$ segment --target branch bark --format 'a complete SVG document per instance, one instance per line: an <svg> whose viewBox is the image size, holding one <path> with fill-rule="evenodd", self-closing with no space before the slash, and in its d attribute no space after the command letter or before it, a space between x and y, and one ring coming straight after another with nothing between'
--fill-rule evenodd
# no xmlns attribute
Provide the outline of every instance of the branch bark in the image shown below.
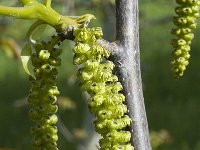
<svg viewBox="0 0 200 150"><path fill-rule="evenodd" d="M119 78L123 86L123 92L126 97L126 102L129 110L128 115L132 118L133 122L131 125L130 130L132 134L132 139L131 141L134 146L135 150L152 150L149 137L148 125L147 121L145 108L142 87L141 75L140 66L140 62L139 39L139 33L138 4L138 0L116 0L116 18L117 20L116 25L117 37L118 50L118 54L114 55L112 58L116 66L116 70Z"/></svg>

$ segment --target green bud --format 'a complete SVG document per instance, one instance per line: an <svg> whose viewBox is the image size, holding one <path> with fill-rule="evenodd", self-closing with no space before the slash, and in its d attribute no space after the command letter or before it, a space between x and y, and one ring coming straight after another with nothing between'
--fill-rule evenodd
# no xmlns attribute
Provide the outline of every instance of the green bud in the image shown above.
<svg viewBox="0 0 200 150"><path fill-rule="evenodd" d="M93 45L91 49L92 52L94 56L97 55L102 55L104 51L103 47L100 47L102 46L95 44L97 45Z"/></svg>
<svg viewBox="0 0 200 150"><path fill-rule="evenodd" d="M192 32L193 31L189 28L183 28L181 29L183 34L187 34Z"/></svg>
<svg viewBox="0 0 200 150"><path fill-rule="evenodd" d="M117 131L113 131L111 132L106 135L106 139L104 140L107 140L111 142L117 142L115 141L120 142L126 142L130 141L131 135L131 133L127 131L123 131L119 132Z"/></svg>
<svg viewBox="0 0 200 150"><path fill-rule="evenodd" d="M74 57L73 62L75 65L79 65L86 61L87 59L88 58L84 55L75 54Z"/></svg>
<svg viewBox="0 0 200 150"><path fill-rule="evenodd" d="M89 40L89 36L87 35L89 35L89 31L85 28L83 28L81 32L80 30L74 31L75 40L82 42L85 42Z"/></svg>
<svg viewBox="0 0 200 150"><path fill-rule="evenodd" d="M182 39L178 39L180 40L177 40L177 44L178 46L182 46L186 44L186 41Z"/></svg>
<svg viewBox="0 0 200 150"><path fill-rule="evenodd" d="M44 73L50 73L52 70L52 66L48 64L46 64L42 66L41 69Z"/></svg>
<svg viewBox="0 0 200 150"><path fill-rule="evenodd" d="M199 13L199 6L197 5L193 5L195 6L191 6L191 8L194 14L195 13Z"/></svg>
<svg viewBox="0 0 200 150"><path fill-rule="evenodd" d="M182 72L186 70L186 66L184 65L180 65L179 64L178 69Z"/></svg>
<svg viewBox="0 0 200 150"><path fill-rule="evenodd" d="M51 125L56 124L56 123L58 120L57 116L54 114L53 115L49 115L45 117L42 117L39 121L40 124L43 125L47 124Z"/></svg>
<svg viewBox="0 0 200 150"><path fill-rule="evenodd" d="M97 39L101 38L103 35L102 28L98 27L96 27L95 30L94 34L96 38Z"/></svg>
<svg viewBox="0 0 200 150"><path fill-rule="evenodd" d="M105 88L105 84L101 83L97 83L93 82L89 87L91 91L93 91L95 93L103 94L104 93L106 89Z"/></svg>
<svg viewBox="0 0 200 150"><path fill-rule="evenodd" d="M188 26L190 29L196 29L197 25L196 23L193 23Z"/></svg>
<svg viewBox="0 0 200 150"><path fill-rule="evenodd" d="M190 24L195 24L196 22L196 17L191 16L187 16L186 19L187 19L187 23Z"/></svg>
<svg viewBox="0 0 200 150"><path fill-rule="evenodd" d="M198 0L188 0L188 3L193 5L196 4L197 4Z"/></svg>
<svg viewBox="0 0 200 150"><path fill-rule="evenodd" d="M123 89L123 88L120 82L116 82L113 86L112 84L112 90L111 88L112 93L117 93Z"/></svg>
<svg viewBox="0 0 200 150"><path fill-rule="evenodd" d="M183 52L179 49L175 50L175 53L173 53L177 56L180 56L182 53Z"/></svg>
<svg viewBox="0 0 200 150"><path fill-rule="evenodd" d="M93 73L88 71L86 72L87 71L82 71L81 74L81 80L85 81L89 80L93 77Z"/></svg>
<svg viewBox="0 0 200 150"><path fill-rule="evenodd" d="M97 69L99 65L99 62L98 61L94 61L94 62L90 60L87 60L84 64L86 68L90 69L91 70Z"/></svg>
<svg viewBox="0 0 200 150"><path fill-rule="evenodd" d="M88 44L78 43L73 50L74 53L79 54L85 54L87 52L89 52L87 51L91 49L90 48Z"/></svg>
<svg viewBox="0 0 200 150"><path fill-rule="evenodd" d="M50 65L56 66L60 66L61 64L61 59L60 58L56 58L54 59L50 59L49 61Z"/></svg>
<svg viewBox="0 0 200 150"><path fill-rule="evenodd" d="M52 86L49 90L48 88L48 93L49 95L53 95L56 96L60 94L60 92L58 90L57 86Z"/></svg>
<svg viewBox="0 0 200 150"><path fill-rule="evenodd" d="M56 105L47 104L45 105L39 105L37 108L41 114L53 114L57 112L58 108L58 106Z"/></svg>
<svg viewBox="0 0 200 150"><path fill-rule="evenodd" d="M186 25L187 23L187 18L183 17L174 17L173 20L174 24L178 26L182 25Z"/></svg>
<svg viewBox="0 0 200 150"><path fill-rule="evenodd" d="M45 97L44 100L44 101L48 103L53 104L57 101L57 97L53 95L49 95Z"/></svg>
<svg viewBox="0 0 200 150"><path fill-rule="evenodd" d="M184 40L189 41L190 41L194 38L194 34L192 33L188 33L190 34L185 34L184 36Z"/></svg>
<svg viewBox="0 0 200 150"><path fill-rule="evenodd" d="M104 100L104 97L101 95L95 95L94 97L90 97L88 100L88 105L91 107L97 107L103 104Z"/></svg>
<svg viewBox="0 0 200 150"><path fill-rule="evenodd" d="M41 50L39 53L39 59L42 59L40 60L45 61L49 59L50 55L51 54L47 51L49 50Z"/></svg>
<svg viewBox="0 0 200 150"><path fill-rule="evenodd" d="M189 60L188 62L187 60L183 62L184 67L185 66L188 66L189 62Z"/></svg>
<svg viewBox="0 0 200 150"><path fill-rule="evenodd" d="M186 7L182 9L182 11L183 13L189 15L187 14L192 14L192 9L190 7Z"/></svg>
<svg viewBox="0 0 200 150"><path fill-rule="evenodd" d="M185 59L189 59L190 58L190 54L185 54L184 57Z"/></svg>

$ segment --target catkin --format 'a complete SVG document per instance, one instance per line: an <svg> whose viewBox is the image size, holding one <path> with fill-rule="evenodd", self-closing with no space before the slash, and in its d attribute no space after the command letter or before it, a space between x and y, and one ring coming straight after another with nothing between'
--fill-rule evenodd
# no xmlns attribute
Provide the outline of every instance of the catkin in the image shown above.
<svg viewBox="0 0 200 150"><path fill-rule="evenodd" d="M174 17L173 21L176 26L177 27L172 29L172 34L176 35L178 37L175 39L173 39L171 43L174 49L173 52L173 59L171 63L172 63L172 70L174 74L175 77L178 78L183 75L184 72L189 63L190 54L189 54L191 42L194 37L193 31L196 27L197 25L196 21L199 16L199 9L200 1L198 0L176 0L176 2L180 5L174 9L176 13L178 15Z"/></svg>
<svg viewBox="0 0 200 150"><path fill-rule="evenodd" d="M54 42L59 40L59 36L54 36L51 41L47 43L43 42L39 42L34 45L35 51L31 56L32 63L35 68L34 69L36 79L30 76L29 79L31 83L31 89L28 97L29 107L30 105L29 117L35 122L35 126L31 128L31 133L33 137L33 143L35 150L58 150L57 145L58 136L57 135L57 128L55 125L58 120L57 116L54 114L57 112L58 108L56 104L57 98L59 92L56 83L57 76L58 72L57 68L61 63L61 59L58 57L61 53L61 49L57 49L53 47Z"/></svg>
<svg viewBox="0 0 200 150"><path fill-rule="evenodd" d="M101 150L134 150L133 146L130 144L131 134L130 132L124 129L131 124L131 120L129 116L124 114L128 113L127 112L127 106L122 103L125 101L125 96L121 93L122 87L121 83L118 81L118 77L112 73L114 66L113 62L106 60L111 55L107 50L100 46L96 41L102 37L102 32L101 28L87 28L77 29L73 32L75 39L76 44L73 50L75 54L73 60L75 65L82 65L77 74L80 79L80 83L82 90L87 92L91 96L88 100L88 105L90 110L96 117L94 123L96 130L102 137L99 142Z"/></svg>

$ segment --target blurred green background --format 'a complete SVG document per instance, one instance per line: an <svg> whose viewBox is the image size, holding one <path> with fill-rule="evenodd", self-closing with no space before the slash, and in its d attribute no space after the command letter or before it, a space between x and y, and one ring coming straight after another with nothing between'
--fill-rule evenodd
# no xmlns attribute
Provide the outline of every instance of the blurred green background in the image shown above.
<svg viewBox="0 0 200 150"><path fill-rule="evenodd" d="M151 139L154 150L200 150L200 85L199 87L200 79L200 53L199 49L200 29L195 30L195 39L193 40L192 47L190 64L183 78L177 80L173 79L170 70L171 53L172 49L169 43L171 38L170 31L173 26L171 20L174 13L175 2L167 0L142 0L139 5L140 11L140 36L141 60L142 72L144 95L149 126L151 134ZM16 19L0 16L0 23L0 96L0 150L32 150L31 144L30 127L32 123L28 117L28 108L26 99L29 89L28 77L23 70L19 57L20 51L24 44L26 32L33 21L16 20ZM72 63L73 54L71 50L74 42L66 41L61 45L64 50L58 83L61 93L58 103L60 107L58 114L60 122L58 122L59 134L59 146L60 150L74 150L78 149L80 143L84 143L93 131L84 126L88 124L92 125L92 122L88 121L88 111L84 97L80 90L76 76L76 68ZM104 38L110 41L114 41L115 33L115 6L113 0L53 0L53 7L62 14L69 15L79 15L87 13L92 13L98 18L89 25L93 26L103 26ZM16 0L9 1L5 0L0 0L0 5L21 6ZM40 37L49 37L55 33L49 26Z"/></svg>

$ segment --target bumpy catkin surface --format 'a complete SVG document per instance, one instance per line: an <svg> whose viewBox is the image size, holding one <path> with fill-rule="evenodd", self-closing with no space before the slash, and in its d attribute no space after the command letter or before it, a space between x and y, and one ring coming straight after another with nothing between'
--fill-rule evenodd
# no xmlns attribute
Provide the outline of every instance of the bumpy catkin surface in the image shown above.
<svg viewBox="0 0 200 150"><path fill-rule="evenodd" d="M199 11L200 1L198 0L176 0L176 1L179 5L179 6L175 8L175 13L176 11L177 16L175 16L173 21L176 26L177 27L172 29L172 34L176 35L177 38L172 40L172 42L171 42L174 49L173 54L172 66L172 70L174 74L175 77L178 78L183 75L184 72L189 63L190 54L189 54L191 42L194 37L193 31L196 27L197 25L196 21L199 16Z"/></svg>
<svg viewBox="0 0 200 150"><path fill-rule="evenodd" d="M96 117L94 123L96 130L102 137L99 142L101 150L134 150L133 146L130 144L131 134L130 132L124 129L131 124L131 120L127 114L127 106L123 103L125 100L125 96L121 93L122 87L121 83L118 81L118 77L112 73L114 66L113 62L107 60L110 54L107 50L100 46L96 41L102 37L102 32L101 28L86 28L78 29L74 31L75 40L76 44L73 50L74 54L74 64L84 66L78 70L78 75L80 79L80 83L82 90L87 92L91 96L88 100L88 105L90 110Z"/></svg>
<svg viewBox="0 0 200 150"><path fill-rule="evenodd" d="M36 52L31 55L32 63L34 67L35 75L36 79L29 77L31 84L31 88L28 99L29 104L30 108L29 114L30 118L37 124L30 130L33 136L33 145L36 150L58 150L57 145L58 136L57 135L57 128L55 125L58 119L55 114L59 108L55 104L59 92L56 85L56 80L58 72L57 68L61 63L61 59L58 57L61 53L61 49L57 49L52 47L54 41L53 39L58 37L53 37L52 41L47 43L43 42L38 42L34 47Z"/></svg>

